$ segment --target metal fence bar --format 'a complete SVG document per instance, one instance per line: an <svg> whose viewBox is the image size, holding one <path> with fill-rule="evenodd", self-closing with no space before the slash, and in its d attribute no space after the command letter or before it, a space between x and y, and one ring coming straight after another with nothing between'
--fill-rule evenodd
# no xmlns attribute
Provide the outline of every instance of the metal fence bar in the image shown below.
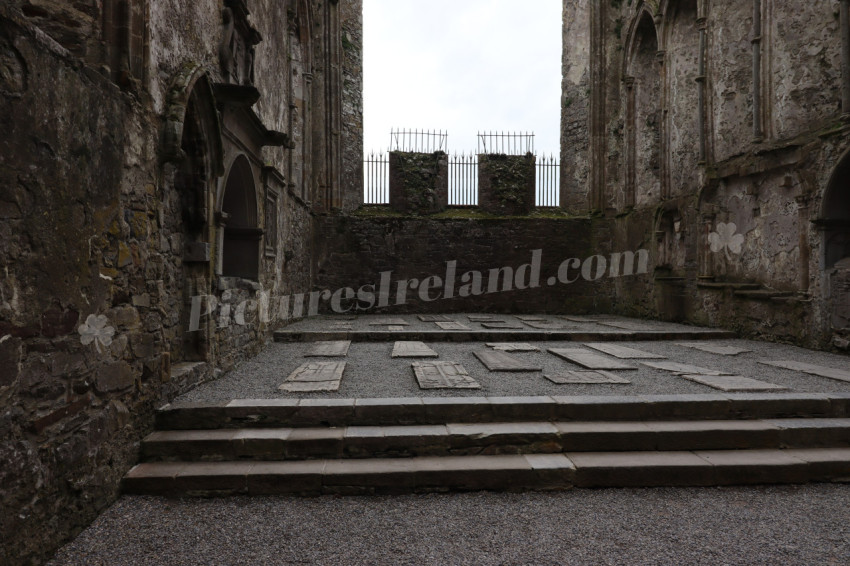
<svg viewBox="0 0 850 566"><path fill-rule="evenodd" d="M478 133L478 154L493 154L524 155L528 153L534 153L534 140L535 136L534 132L518 133L497 132L489 131L491 132Z"/></svg>
<svg viewBox="0 0 850 566"><path fill-rule="evenodd" d="M382 152L371 152L364 161L364 204L389 204L389 159L387 154Z"/></svg>
<svg viewBox="0 0 850 566"><path fill-rule="evenodd" d="M448 133L441 130L391 130L390 135L390 150L403 152L434 153L438 151L447 151L447 143Z"/></svg>
<svg viewBox="0 0 850 566"><path fill-rule="evenodd" d="M560 176L560 164L554 155L546 156L545 155L537 160L536 169L537 185L536 206L541 207L558 207L560 203L560 192L559 188Z"/></svg>
<svg viewBox="0 0 850 566"><path fill-rule="evenodd" d="M449 158L449 200L448 204L451 206L477 206L477 188L478 184L477 173L477 169L478 163L476 154L456 154Z"/></svg>

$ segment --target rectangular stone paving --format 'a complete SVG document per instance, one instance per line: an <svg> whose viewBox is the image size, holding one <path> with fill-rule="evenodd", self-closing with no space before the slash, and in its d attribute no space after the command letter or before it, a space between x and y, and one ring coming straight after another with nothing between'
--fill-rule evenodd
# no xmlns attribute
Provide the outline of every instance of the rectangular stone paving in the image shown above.
<svg viewBox="0 0 850 566"><path fill-rule="evenodd" d="M761 361L760 364L797 371L809 374L845 382L850 382L850 370L838 369L801 362L791 361Z"/></svg>
<svg viewBox="0 0 850 566"><path fill-rule="evenodd" d="M502 322L481 322L481 326L487 329L512 330L519 330L523 329L523 326L514 323Z"/></svg>
<svg viewBox="0 0 850 566"><path fill-rule="evenodd" d="M647 331L658 330L658 328L643 324L625 321L626 322L621 321L599 320L597 323L602 325L625 330L634 331Z"/></svg>
<svg viewBox="0 0 850 566"><path fill-rule="evenodd" d="M588 369L597 370L636 370L636 367L626 364L617 360L612 360L596 353L580 349L550 349L549 352L559 357Z"/></svg>
<svg viewBox="0 0 850 566"><path fill-rule="evenodd" d="M384 319L368 323L372 326L407 326L410 324L403 319L398 318L394 319Z"/></svg>
<svg viewBox="0 0 850 566"><path fill-rule="evenodd" d="M706 342L689 342L687 343L679 343L675 345L699 350L710 353L727 356L734 356L740 354L753 352L750 350L733 346L726 346L718 344Z"/></svg>
<svg viewBox="0 0 850 566"><path fill-rule="evenodd" d="M620 359L665 359L665 356L655 354L631 348L609 343L586 343L585 346L591 348Z"/></svg>
<svg viewBox="0 0 850 566"><path fill-rule="evenodd" d="M347 357L350 347L352 341L324 341L322 342L316 342L305 356L306 357Z"/></svg>
<svg viewBox="0 0 850 566"><path fill-rule="evenodd" d="M540 330L560 330L569 328L568 326L562 323L555 321L544 321L540 322L528 321L524 323L529 327Z"/></svg>
<svg viewBox="0 0 850 566"><path fill-rule="evenodd" d="M490 321L494 320L494 317L490 315L469 315L468 318L471 322L475 322Z"/></svg>
<svg viewBox="0 0 850 566"><path fill-rule="evenodd" d="M533 316L517 316L516 318L524 322L545 322L547 319L541 317Z"/></svg>
<svg viewBox="0 0 850 566"><path fill-rule="evenodd" d="M487 347L491 348L498 351L511 352L540 352L539 348L530 344L522 343L486 343Z"/></svg>
<svg viewBox="0 0 850 566"><path fill-rule="evenodd" d="M631 381L606 371L568 371L561 374L555 375L545 375L545 378L554 383L559 384L631 384Z"/></svg>
<svg viewBox="0 0 850 566"><path fill-rule="evenodd" d="M504 372L521 372L542 371L542 368L522 361L509 355L501 351L484 350L480 351L475 351L474 354L491 372L497 371Z"/></svg>
<svg viewBox="0 0 850 566"><path fill-rule="evenodd" d="M712 388L728 392L758 392L788 390L785 387L761 381L740 376L720 376L698 375L682 375L681 377L688 380L705 385Z"/></svg>
<svg viewBox="0 0 850 566"><path fill-rule="evenodd" d="M392 356L394 358L435 358L440 356L437 353L422 342L414 341L397 341L394 345Z"/></svg>
<svg viewBox="0 0 850 566"><path fill-rule="evenodd" d="M294 392L307 392L338 391L346 366L346 362L310 362L302 365L293 372L279 388L281 391Z"/></svg>
<svg viewBox="0 0 850 566"><path fill-rule="evenodd" d="M453 320L443 315L419 315L419 320L423 322L449 322Z"/></svg>
<svg viewBox="0 0 850 566"><path fill-rule="evenodd" d="M456 330L463 331L472 330L468 326L454 321L448 322L436 322L436 325L443 330Z"/></svg>
<svg viewBox="0 0 850 566"><path fill-rule="evenodd" d="M412 367L420 388L424 390L439 389L480 389L480 384L471 378L463 366L454 362L442 361L432 362L413 362Z"/></svg>
<svg viewBox="0 0 850 566"><path fill-rule="evenodd" d="M671 361L672 362L640 362L644 365L652 368L671 372L680 375L709 375L713 376L726 375L730 375L729 373Z"/></svg>

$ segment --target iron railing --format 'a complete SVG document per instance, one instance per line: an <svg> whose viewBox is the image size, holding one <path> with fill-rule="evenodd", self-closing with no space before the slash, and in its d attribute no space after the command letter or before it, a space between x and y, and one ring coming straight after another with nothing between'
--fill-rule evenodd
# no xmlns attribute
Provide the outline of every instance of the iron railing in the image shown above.
<svg viewBox="0 0 850 566"><path fill-rule="evenodd" d="M389 204L389 157L387 153L373 151L367 155L364 161L364 204Z"/></svg>
<svg viewBox="0 0 850 566"><path fill-rule="evenodd" d="M478 133L478 154L487 154L524 155L530 153L534 153L534 133L492 132Z"/></svg>
<svg viewBox="0 0 850 566"><path fill-rule="evenodd" d="M536 207L560 207L560 175L561 171L560 164L555 156L550 154L548 157L544 156L537 158L536 165Z"/></svg>
<svg viewBox="0 0 850 566"><path fill-rule="evenodd" d="M453 154L449 159L448 166L449 185L448 204L452 206L477 206L478 202L478 157L476 153L464 154Z"/></svg>
<svg viewBox="0 0 850 566"><path fill-rule="evenodd" d="M447 146L448 132L432 130L391 130L391 134L390 151L425 153L434 153L438 151L447 152Z"/></svg>

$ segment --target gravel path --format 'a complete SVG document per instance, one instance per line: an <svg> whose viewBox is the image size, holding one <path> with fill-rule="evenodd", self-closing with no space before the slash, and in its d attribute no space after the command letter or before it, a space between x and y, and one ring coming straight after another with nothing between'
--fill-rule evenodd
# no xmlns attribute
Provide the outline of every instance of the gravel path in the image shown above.
<svg viewBox="0 0 850 566"><path fill-rule="evenodd" d="M59 551L51 565L305 565L423 565L686 564L690 565L751 564L850 564L850 486L820 485L744 488L583 490L561 493L496 494L486 493L386 497L260 498L235 498L208 500L175 500L124 496L77 539Z"/></svg>
<svg viewBox="0 0 850 566"><path fill-rule="evenodd" d="M631 385L557 385L544 378L544 374L555 375L564 371L583 369L546 352L550 348L586 348L578 342L530 342L540 348L541 353L513 353L514 357L543 367L543 372L517 373L489 372L474 355L473 351L486 349L485 343L428 343L442 359L460 363L483 388L476 390L420 390L413 374L410 359L391 359L393 341L383 343L353 343L346 361L347 365L340 390L335 393L290 394L278 391L279 386L289 374L303 363L328 359L303 357L313 345L306 343L272 343L258 356L244 363L222 379L203 385L182 396L178 400L199 402L251 398L307 397L312 398L378 398L424 396L487 396L705 394L718 393L715 389L680 378L668 372L647 367L638 360L625 360L639 370L613 372L632 381ZM791 346L743 340L717 340L715 344L737 346L753 351L735 356L713 354L678 345L676 341L626 342L617 344L665 356L671 360L757 379L784 386L791 392L822 393L850 392L850 383L809 375L800 372L760 365L759 361L795 360L840 369L850 367L850 357L808 350Z"/></svg>

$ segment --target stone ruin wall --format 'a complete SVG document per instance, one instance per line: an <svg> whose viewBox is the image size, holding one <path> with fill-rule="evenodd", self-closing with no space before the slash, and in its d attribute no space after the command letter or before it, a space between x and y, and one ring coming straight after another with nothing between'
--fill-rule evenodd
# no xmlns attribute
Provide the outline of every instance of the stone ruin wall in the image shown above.
<svg viewBox="0 0 850 566"><path fill-rule="evenodd" d="M564 101L562 158L569 181L565 203L572 211L595 210L610 217L619 247L647 246L652 249L656 275L652 284L620 288L616 310L623 313L689 321L735 329L747 335L820 347L842 347L849 331L832 325L835 296L829 289L830 273L823 268L822 231L817 227L832 174L850 143L842 99L840 1L820 0L803 5L761 1L758 33L753 2L737 0L595 3L580 1L565 3ZM712 252L709 237L734 224L735 230L727 235L733 246ZM575 104L589 109L584 124L570 110ZM754 50L758 50L760 77L753 76ZM700 106L700 88L704 88L704 106Z"/></svg>
<svg viewBox="0 0 850 566"><path fill-rule="evenodd" d="M9 72L0 75L0 122L5 132L0 144L0 389L0 499L0 562L10 564L41 560L85 526L117 496L120 478L136 460L139 440L150 430L154 410L180 393L227 370L262 347L280 321L280 298L309 290L312 283L313 218L317 211L303 157L313 146L324 149L328 110L319 103L305 116L304 106L329 94L305 88L306 67L292 80L292 65L310 51L306 44L324 41L327 20L292 22L295 17L332 8L321 3L264 1L250 2L251 21L263 38L254 61L255 84L262 96L255 108L263 128L291 134L294 148L269 146L250 159L257 191L257 227L269 233L268 222L276 222L278 243L260 254L257 280L251 284L218 276L219 240L211 217L206 229L210 261L184 272L187 235L178 182L180 164L164 154L174 99L190 95L174 88L193 68L203 69L210 83L221 82L222 2L161 0L133 3L143 17L130 34L132 62L123 74L111 66L102 3L15 0L0 6L0 58ZM359 0L343 1L346 32L353 45L348 64L353 77L340 104L356 122L361 108L356 51L360 37ZM194 293L208 294L224 307L202 325L200 357L189 356L180 345ZM257 125L247 123L223 126L222 175L207 186L204 201L210 218L219 205L228 172L239 151L238 137ZM347 160L356 150L361 127L354 123L345 134ZM247 323L234 323L241 304ZM269 319L258 316L266 302L269 306ZM317 130L321 137L304 138Z"/></svg>

